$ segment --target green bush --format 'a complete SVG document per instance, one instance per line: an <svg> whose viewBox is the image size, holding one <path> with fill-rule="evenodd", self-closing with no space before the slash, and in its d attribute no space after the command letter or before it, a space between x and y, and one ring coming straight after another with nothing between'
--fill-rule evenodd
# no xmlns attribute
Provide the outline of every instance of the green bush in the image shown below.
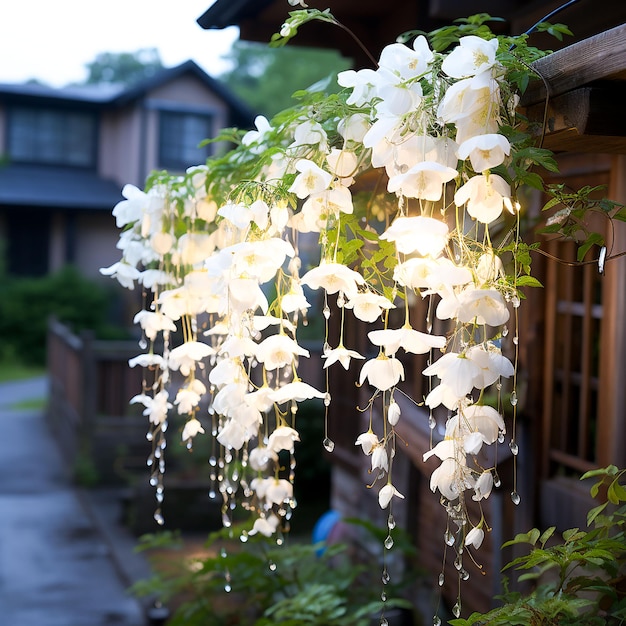
<svg viewBox="0 0 626 626"><path fill-rule="evenodd" d="M74 332L92 328L99 337L106 338L123 335L120 330L114 330L107 322L109 306L113 299L110 290L86 278L74 267L68 266L58 272L44 277L28 278L3 277L0 281L0 360L15 360L24 364L41 365L45 363L46 336L48 318L53 315L71 327Z"/></svg>

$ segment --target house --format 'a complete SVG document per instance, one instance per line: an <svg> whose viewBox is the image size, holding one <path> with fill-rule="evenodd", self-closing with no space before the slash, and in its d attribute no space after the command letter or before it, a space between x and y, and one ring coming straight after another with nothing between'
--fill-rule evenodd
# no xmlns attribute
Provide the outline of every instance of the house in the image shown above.
<svg viewBox="0 0 626 626"><path fill-rule="evenodd" d="M250 127L253 117L252 113L218 81L209 76L192 60L175 67L166 69L130 87L103 85L55 89L35 84L0 84L0 240L4 241L7 271L14 275L43 275L70 263L77 265L89 277L98 277L98 269L116 261L119 254L116 248L119 233L110 211L121 198L121 189L128 182L142 187L149 172L156 169L167 169L172 172L184 171L186 167L203 162L217 146L197 147L201 139L215 136L220 129L230 126Z"/></svg>
<svg viewBox="0 0 626 626"><path fill-rule="evenodd" d="M558 530L585 525L590 501L587 488L577 479L583 471L610 464L626 466L625 388L626 355L626 258L615 256L601 271L591 253L583 265L576 264L574 243L543 239L542 252L533 257L533 272L546 288L531 290L523 307L520 322L518 433L520 452L515 460L501 453L499 465L503 486L489 498L486 514L492 529L481 551L483 571L473 569L464 594L464 612L487 610L500 590L500 570L512 554L500 551L500 545L518 532L555 525ZM626 204L626 130L619 107L626 67L626 3L610 2L610 11L598 11L592 0L573 1L552 20L568 24L576 36L561 43L538 36L531 41L540 47L563 48L535 65L551 90L548 98L539 80L522 102L529 115L540 121L546 113L545 146L556 152L561 172L548 181L572 187L605 185L607 197ZM559 1L487 0L399 0L389 3L360 0L335 0L331 12L376 55L400 33L417 28L427 31L473 13L485 12L504 17L500 32L522 33L563 4ZM445 514L429 488L430 467L421 458L431 443L426 414L407 402L396 430L411 445L394 462L394 484L406 497L394 511L394 517L412 534L419 549L421 565L436 574L441 568ZM366 460L353 443L367 427L366 417L355 409L365 401L352 386L356 373L352 368L344 378L338 373L330 380L333 400L329 435L336 445L329 459L333 465L332 506L346 516L367 515L384 523L384 515L364 485L371 482ZM288 9L281 0L218 0L197 20L205 29L239 25L242 38L265 41L279 31ZM344 31L325 24L306 24L292 43L333 47L354 58L359 68L368 63ZM609 256L626 250L626 225L601 219L593 226L605 234ZM419 399L428 392L420 375L427 357L419 356L405 364L408 394ZM343 342L364 354L367 349L364 328L351 323ZM458 577L451 563L446 568L443 596L453 605L456 597ZM542 197L530 196L526 209L529 223L541 221ZM525 506L516 508L509 497L513 464L519 469L517 489ZM529 241L540 237L529 228Z"/></svg>

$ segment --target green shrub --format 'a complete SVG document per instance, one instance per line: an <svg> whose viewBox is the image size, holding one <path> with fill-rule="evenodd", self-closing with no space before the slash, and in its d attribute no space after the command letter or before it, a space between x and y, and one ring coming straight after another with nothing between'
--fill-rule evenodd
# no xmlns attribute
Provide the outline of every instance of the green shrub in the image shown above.
<svg viewBox="0 0 626 626"><path fill-rule="evenodd" d="M113 335L121 336L121 330L113 331L107 321L110 304L113 300L110 290L86 278L74 267L68 266L58 272L44 277L28 278L3 277L0 281L0 360L15 360L25 364L43 365L45 361L46 336L48 318L53 315L71 327L74 332L89 329L93 329L98 337L107 338Z"/></svg>

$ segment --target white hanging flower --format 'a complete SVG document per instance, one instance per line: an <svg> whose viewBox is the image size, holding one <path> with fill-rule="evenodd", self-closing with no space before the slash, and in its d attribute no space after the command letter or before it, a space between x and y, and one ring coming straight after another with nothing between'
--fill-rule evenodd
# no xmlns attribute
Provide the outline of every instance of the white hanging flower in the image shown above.
<svg viewBox="0 0 626 626"><path fill-rule="evenodd" d="M464 542L466 546L472 546L477 549L481 547L485 534L483 529L479 527L473 527L467 534Z"/></svg>
<svg viewBox="0 0 626 626"><path fill-rule="evenodd" d="M326 154L326 160L332 173L339 178L341 185L349 186L353 182L353 177L356 172L358 164L358 159L356 154L351 150L333 148L327 156Z"/></svg>
<svg viewBox="0 0 626 626"><path fill-rule="evenodd" d="M141 403L145 408L142 414L149 417L149 421L156 426L163 424L167 418L168 410L172 408L172 404L168 401L169 395L167 390L163 389L152 397L142 394L134 396L130 401L130 404Z"/></svg>
<svg viewBox="0 0 626 626"><path fill-rule="evenodd" d="M305 400L316 398L324 398L326 394L301 381L295 381L284 385L273 392L271 397L275 403L280 404L289 401L301 402Z"/></svg>
<svg viewBox="0 0 626 626"><path fill-rule="evenodd" d="M389 228L381 235L381 239L395 242L397 250L401 253L406 254L417 253L424 256L429 255L436 258L441 253L447 244L449 231L446 223L433 218L421 216L396 218Z"/></svg>
<svg viewBox="0 0 626 626"><path fill-rule="evenodd" d="M477 376L481 376L481 370L475 363L464 355L453 352L448 352L442 356L430 366L423 370L423 374L427 376L437 375L443 383L447 385L450 390L456 397L461 398L467 395L474 388L474 381Z"/></svg>
<svg viewBox="0 0 626 626"><path fill-rule="evenodd" d="M186 441L195 437L196 435L205 433L205 431L201 424L195 417L187 421L183 429L182 436L182 440Z"/></svg>
<svg viewBox="0 0 626 626"><path fill-rule="evenodd" d="M298 345L293 339L281 334L269 336L260 343L257 348L256 357L259 362L263 363L266 370L274 370L291 364L296 356L302 356L309 357L309 351Z"/></svg>
<svg viewBox="0 0 626 626"><path fill-rule="evenodd" d="M314 193L319 193L327 189L332 181L332 175L321 168L312 161L305 159L301 159L295 163L296 169L299 173L289 190L290 192L295 193L298 198L303 199Z"/></svg>
<svg viewBox="0 0 626 626"><path fill-rule="evenodd" d="M404 380L404 368L402 363L396 358L383 355L379 355L379 357L367 361L363 366L360 374L359 383L362 385L366 379L374 387L382 391L385 391L395 386L400 380Z"/></svg>
<svg viewBox="0 0 626 626"><path fill-rule="evenodd" d="M172 332L176 331L176 326L173 321L161 312L157 311L153 311L141 310L133 317L133 322L140 325L146 335L150 340L154 341L158 333L167 330Z"/></svg>
<svg viewBox="0 0 626 626"><path fill-rule="evenodd" d="M273 130L268 120L264 116L260 115L255 118L254 123L256 130L249 131L242 137L242 145L249 147L253 144L260 144L256 147L251 148L251 152L254 154L261 152L263 147L262 145L266 137Z"/></svg>
<svg viewBox="0 0 626 626"><path fill-rule="evenodd" d="M511 146L507 138L500 134L496 133L480 135L468 139L459 146L458 151L458 157L463 160L469 158L473 169L478 173L486 171L503 163L505 159L510 153Z"/></svg>
<svg viewBox="0 0 626 626"><path fill-rule="evenodd" d="M282 426L273 431L270 435L268 441L267 446L271 451L278 452L282 450L293 451L295 442L300 441L299 434L295 429L286 426Z"/></svg>
<svg viewBox="0 0 626 626"><path fill-rule="evenodd" d="M379 498L379 504L382 509L386 509L394 496L399 498L404 499L404 497L391 483L387 483L384 487L382 487L379 493L378 500Z"/></svg>
<svg viewBox="0 0 626 626"><path fill-rule="evenodd" d="M507 322L510 316L510 313L500 292L494 289L465 289L460 294L458 300L459 306L456 316L459 321L465 323L470 322L475 320L477 324L485 324L491 326L499 326Z"/></svg>
<svg viewBox="0 0 626 626"><path fill-rule="evenodd" d="M105 268L100 268L100 273L117 279L121 286L131 290L134 290L134 281L140 277L140 273L138 269L122 261L121 261Z"/></svg>
<svg viewBox="0 0 626 626"><path fill-rule="evenodd" d="M276 531L280 523L279 519L276 515L272 514L267 517L260 517L256 519L251 530L247 534L252 536L258 533L270 538ZM299 0L290 0L291 4L296 2Z"/></svg>
<svg viewBox="0 0 626 626"><path fill-rule="evenodd" d="M508 378L514 375L514 367L510 360L502 354L500 349L495 346L491 341L487 345L481 344L473 346L467 350L467 357L473 361L481 369L482 381L475 380L475 386L480 389L483 389L497 382L501 377Z"/></svg>
<svg viewBox="0 0 626 626"><path fill-rule="evenodd" d="M474 486L475 493L472 497L473 501L478 501L488 498L492 490L494 482L492 472L490 471L484 471L478 478Z"/></svg>
<svg viewBox="0 0 626 626"><path fill-rule="evenodd" d="M222 427L216 438L219 443L226 448L231 448L239 451L252 436L252 434L247 432L244 426L243 426L235 419L230 418Z"/></svg>
<svg viewBox="0 0 626 626"><path fill-rule="evenodd" d="M443 192L443 185L457 177L458 173L456 169L431 161L423 161L410 168L407 172L396 175L388 180L388 192L395 192L409 198L418 198L435 202L440 200Z"/></svg>
<svg viewBox="0 0 626 626"><path fill-rule="evenodd" d="M488 224L495 220L501 215L503 208L511 206L511 187L501 176L494 174L473 176L455 193L454 201L457 206L467 205L467 210L469 214L480 222Z"/></svg>
<svg viewBox="0 0 626 626"><path fill-rule="evenodd" d="M178 390L174 404L178 406L178 412L182 415L190 413L200 402L203 396L206 392L206 387L199 379L194 379Z"/></svg>
<svg viewBox="0 0 626 626"><path fill-rule="evenodd" d="M341 292L350 297L358 293L358 285L363 285L366 281L359 273L339 263L321 263L320 265L308 271L301 279L300 283L314 289L322 288L329 294Z"/></svg>
<svg viewBox="0 0 626 626"><path fill-rule="evenodd" d="M446 344L446 338L443 336L438 336L420 332L406 326L399 329L385 329L368 332L368 338L374 345L384 347L385 353L389 356L393 355L397 352L399 348L403 348L406 352L416 354L424 354L435 348L442 349Z"/></svg>
<svg viewBox="0 0 626 626"><path fill-rule="evenodd" d="M379 445L373 448L371 455L371 469L374 470L378 468L388 472L388 458L387 453L384 446Z"/></svg>
<svg viewBox="0 0 626 626"><path fill-rule="evenodd" d="M322 356L325 361L323 368L325 369L338 362L342 365L345 370L348 370L351 358L364 359L365 357L353 350L346 349L341 343L337 348L325 350Z"/></svg>
<svg viewBox="0 0 626 626"><path fill-rule="evenodd" d="M363 453L367 455L370 455L375 447L379 445L379 441L377 436L369 429L367 432L360 434L355 442L355 445L361 445Z"/></svg>
<svg viewBox="0 0 626 626"><path fill-rule="evenodd" d="M177 347L172 350L169 355L168 362L170 369L175 370L179 370L184 376L188 376L191 371L195 369L197 363L208 356L214 354L215 350L210 346L204 343L196 341L188 341Z"/></svg>
<svg viewBox="0 0 626 626"><path fill-rule="evenodd" d="M337 77L337 81L340 86L351 88L352 92L346 102L349 105L362 106L370 102L376 91L377 75L375 71L370 69L362 69L358 71L346 70L338 73Z"/></svg>
<svg viewBox="0 0 626 626"><path fill-rule="evenodd" d="M356 318L362 321L371 323L377 320L381 315L384 310L388 310L396 306L382 295L368 291L356 294L351 296L345 305L347 309L352 309Z"/></svg>
<svg viewBox="0 0 626 626"><path fill-rule="evenodd" d="M166 366L166 361L161 355L157 354L149 353L141 354L137 356L132 358L128 360L129 367L133 368L137 366L144 367L157 367L163 370Z"/></svg>
<svg viewBox="0 0 626 626"><path fill-rule="evenodd" d="M486 40L477 36L471 35L460 38L459 45L450 52L444 59L442 66L442 70L450 77L458 79L476 75L493 67L496 62L496 54L498 47L498 42L497 38Z"/></svg>
<svg viewBox="0 0 626 626"><path fill-rule="evenodd" d="M278 462L278 455L273 451L264 446L258 446L250 451L248 461L253 470L258 471L265 471L274 463Z"/></svg>
<svg viewBox="0 0 626 626"><path fill-rule="evenodd" d="M381 53L378 66L389 70L398 76L404 81L419 77L426 72L434 57L427 40L423 35L416 37L413 43L413 49L403 44L397 43L391 44L384 47Z"/></svg>
<svg viewBox="0 0 626 626"><path fill-rule="evenodd" d="M390 425L395 426L398 422L401 415L401 410L398 404L394 401L389 404L387 411L387 419Z"/></svg>
<svg viewBox="0 0 626 626"><path fill-rule="evenodd" d="M268 503L280 505L289 500L293 497L293 485L288 480L282 479L276 479L268 478L268 484L265 493L265 498Z"/></svg>

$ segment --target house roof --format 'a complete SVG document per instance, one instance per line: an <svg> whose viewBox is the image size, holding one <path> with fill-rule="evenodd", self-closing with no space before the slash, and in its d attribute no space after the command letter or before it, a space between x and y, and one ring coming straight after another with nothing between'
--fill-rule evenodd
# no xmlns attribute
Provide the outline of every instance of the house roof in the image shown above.
<svg viewBox="0 0 626 626"><path fill-rule="evenodd" d="M122 198L118 184L113 181L102 178L94 171L50 166L19 164L0 165L0 206L19 206L72 209L79 210L101 210L109 212Z"/></svg>
<svg viewBox="0 0 626 626"><path fill-rule="evenodd" d="M126 106L144 97L147 93L184 75L193 75L230 107L230 124L244 128L252 126L255 114L247 105L240 100L220 81L210 76L193 61L189 60L177 66L161 70L153 75L130 86L112 85L83 85L55 88L35 83L13 84L0 84L0 99L7 101L19 99L21 103L31 100L40 103L64 105L78 104L82 107L93 108L113 108Z"/></svg>

